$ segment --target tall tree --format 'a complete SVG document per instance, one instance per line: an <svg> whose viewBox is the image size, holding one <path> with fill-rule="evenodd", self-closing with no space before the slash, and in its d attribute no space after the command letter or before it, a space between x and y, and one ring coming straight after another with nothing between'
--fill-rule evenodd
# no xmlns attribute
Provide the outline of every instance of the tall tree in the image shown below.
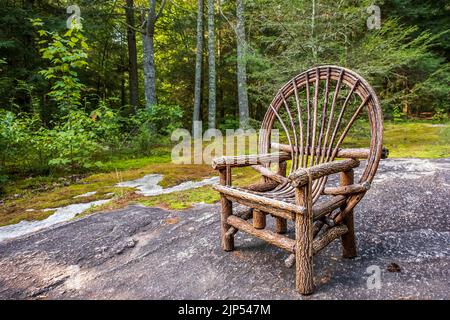
<svg viewBox="0 0 450 320"><path fill-rule="evenodd" d="M222 9L222 0L217 1L218 10L219 14L217 18L217 70L218 68L217 77L217 109L219 117L217 121L219 123L223 122L225 117L224 98L224 94L223 81L224 77L223 70L223 44L222 39L223 35L222 28L222 15L221 17Z"/></svg>
<svg viewBox="0 0 450 320"><path fill-rule="evenodd" d="M311 42L312 54L314 61L317 59L317 52L315 36L315 31L316 25L315 27L316 15L316 1L314 0L312 0L311 20Z"/></svg>
<svg viewBox="0 0 450 320"><path fill-rule="evenodd" d="M157 12L156 9L156 0L149 0L149 8L147 14L143 14L143 28L142 32L143 52L144 81L145 95L147 107L150 108L157 104L156 91L156 74L154 44L155 26L157 21L160 17L167 1L163 0L162 1Z"/></svg>
<svg viewBox="0 0 450 320"><path fill-rule="evenodd" d="M248 96L247 87L247 80L246 57L247 45L245 35L245 28L244 5L244 0L237 0L236 7L237 24L236 26L237 48L237 75L238 95L239 115L241 128L248 125L249 115Z"/></svg>
<svg viewBox="0 0 450 320"><path fill-rule="evenodd" d="M139 93L138 70L137 54L136 39L135 24L134 5L134 0L126 0L126 10L127 33L128 53L129 75L129 81L130 103L133 107L137 108L139 101Z"/></svg>
<svg viewBox="0 0 450 320"><path fill-rule="evenodd" d="M198 0L197 26L197 49L196 54L195 77L195 85L193 121L193 132L195 129L195 121L200 121L201 98L202 90L201 86L202 84L202 70L203 48L203 0Z"/></svg>
<svg viewBox="0 0 450 320"><path fill-rule="evenodd" d="M215 19L214 0L208 0L208 53L209 75L209 90L208 113L208 128L213 130L216 126L216 76L215 53Z"/></svg>

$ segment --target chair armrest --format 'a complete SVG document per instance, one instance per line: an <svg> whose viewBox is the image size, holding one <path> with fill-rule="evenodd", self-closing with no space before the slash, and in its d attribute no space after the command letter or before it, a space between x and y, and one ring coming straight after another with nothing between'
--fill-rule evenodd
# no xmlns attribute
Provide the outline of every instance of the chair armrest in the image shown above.
<svg viewBox="0 0 450 320"><path fill-rule="evenodd" d="M315 180L325 176L340 172L344 172L356 167L361 163L355 159L347 159L345 160L334 161L313 166L306 168L301 168L292 173L288 178L290 180L292 187L299 187L307 184L310 176L312 180Z"/></svg>
<svg viewBox="0 0 450 320"><path fill-rule="evenodd" d="M219 170L224 169L229 166L230 167L243 167L247 166L267 164L274 163L279 163L291 159L291 154L284 152L278 152L274 153L257 155L229 156L220 157L213 160L212 165L213 169Z"/></svg>

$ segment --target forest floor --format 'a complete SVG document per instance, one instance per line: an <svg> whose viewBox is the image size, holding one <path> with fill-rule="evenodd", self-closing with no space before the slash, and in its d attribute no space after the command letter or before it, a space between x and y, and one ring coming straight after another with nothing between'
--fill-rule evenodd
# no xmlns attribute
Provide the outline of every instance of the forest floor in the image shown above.
<svg viewBox="0 0 450 320"><path fill-rule="evenodd" d="M357 207L355 218L359 256L351 261L341 258L338 240L314 258L316 293L304 298L295 291L295 274L293 269L287 269L283 262L289 254L252 237L238 232L236 238L236 250L231 253L222 252L219 245L220 217L218 204L202 204L186 210L170 210L134 205L110 212L93 214L23 237L0 242L0 298L5 299L339 299L450 299L448 288L450 276L450 205L449 200L450 159L389 159L382 161L372 189ZM368 288L369 277L377 268L380 272L380 289ZM289 235L293 237L293 225L289 224ZM273 227L273 220L269 218L269 228Z"/></svg>
<svg viewBox="0 0 450 320"><path fill-rule="evenodd" d="M118 160L105 163L101 172L85 176L55 177L30 177L9 182L3 188L5 192L0 201L0 226L14 225L22 221L30 221L43 220L55 213L57 209L78 204L86 204L99 201L104 203L88 210L79 216L99 211L106 211L122 208L131 203L137 203L152 207L181 210L189 208L198 203L214 204L219 200L219 195L207 186L171 193L148 196L136 193L136 189L132 187L117 186L119 184L157 174L162 176L159 186L166 188L174 187L189 181L200 181L216 176L216 172L208 165L178 165L170 163L170 149L161 155L137 159ZM384 144L390 151L390 158L443 158L450 157L450 124L435 124L422 122L386 123ZM258 178L258 174L248 168L233 170L233 180L238 185L247 185ZM366 146L367 140L360 136L349 141L351 147Z"/></svg>

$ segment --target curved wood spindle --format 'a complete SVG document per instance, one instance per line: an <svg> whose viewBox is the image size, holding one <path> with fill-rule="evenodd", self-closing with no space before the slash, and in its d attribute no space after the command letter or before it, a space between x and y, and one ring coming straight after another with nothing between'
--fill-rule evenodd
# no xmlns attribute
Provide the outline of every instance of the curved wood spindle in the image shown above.
<svg viewBox="0 0 450 320"><path fill-rule="evenodd" d="M318 116L317 114L318 112L318 95L319 93L320 75L318 67L316 70L316 75L314 99L313 103L314 105L313 110L313 114L312 135L312 139L311 146L312 150L315 150L316 146L315 147L316 139L317 120ZM311 152L310 165L310 166L314 165L315 153L316 152Z"/></svg>
<svg viewBox="0 0 450 320"><path fill-rule="evenodd" d="M307 151L305 155L304 161L302 161L302 167L307 167L308 159L309 155L310 141L310 129L311 125L310 104L310 97L309 78L309 74L310 73L306 72L306 102L307 118L306 139L306 144L305 146Z"/></svg>
<svg viewBox="0 0 450 320"><path fill-rule="evenodd" d="M342 106L334 128L325 160L325 162L333 161L338 151L347 132L343 135L341 135L336 144L333 143L336 141L336 136L338 132L344 117L345 112L353 94L354 94L359 84L359 80L357 80L352 87L345 100ZM326 180L321 180L319 187L314 190L313 199L317 200L320 196L326 183ZM346 128L350 128L353 123L347 124Z"/></svg>
<svg viewBox="0 0 450 320"><path fill-rule="evenodd" d="M283 120L275 108L271 105L270 106L278 120L282 126L287 136L288 141L291 149L291 157L294 158L294 154L292 142L289 132ZM292 168L291 166L290 173L294 172L293 171Z"/></svg>
<svg viewBox="0 0 450 320"><path fill-rule="evenodd" d="M370 100L371 96L367 96L356 110L352 116L343 132L341 134L337 143L336 144L338 147L334 150L332 158L334 158L339 150L338 150L343 141L351 127L360 113L362 109L367 103Z"/></svg>
<svg viewBox="0 0 450 320"><path fill-rule="evenodd" d="M322 147L324 151L327 145L330 132L334 117L335 108L336 108L337 101L342 83L343 78L344 74L344 70L341 70L337 84L335 90L331 107L330 111L330 115L327 127L327 129L324 141L324 142ZM327 152L327 157L329 154L329 152ZM325 153L323 156L325 157ZM323 158L322 161L324 161Z"/></svg>
<svg viewBox="0 0 450 320"><path fill-rule="evenodd" d="M298 89L294 78L292 85L294 85L293 86L296 104L297 108L298 116L298 120L300 135L300 156L299 154L300 163L297 163L297 168L302 165L302 161L304 156L304 144L303 123L302 116L301 107L299 99Z"/></svg>
<svg viewBox="0 0 450 320"><path fill-rule="evenodd" d="M325 137L323 142L322 149L323 151L321 155L320 163L328 162L331 155L331 147L333 142L330 143L330 148L325 152L334 118L335 110L336 110L337 102L343 81L344 75L344 69L342 69L339 74L334 93L330 110L330 113L327 124L327 129L325 133ZM316 201L325 185L327 181L327 177L321 180L319 188L316 188L313 197L315 202ZM328 84L329 86L329 81Z"/></svg>
<svg viewBox="0 0 450 320"><path fill-rule="evenodd" d="M330 82L330 69L328 66L327 71L327 77L326 81L325 94L321 123L321 128L319 136L318 145L320 148L322 145L322 141L325 127L327 118L327 112L329 96ZM319 163L323 163L324 157L323 153L319 158Z"/></svg>
<svg viewBox="0 0 450 320"><path fill-rule="evenodd" d="M294 149L294 156L292 159L292 164L291 168L293 172L297 169L298 155L298 147L297 132L295 124L289 106L283 93L281 91L281 96L287 113L290 121L291 126L293 131L294 141L295 146Z"/></svg>
<svg viewBox="0 0 450 320"><path fill-rule="evenodd" d="M335 153L336 149L338 149L340 145L335 145L333 149L333 145L342 120L345 111L349 101L359 83L359 80L357 80L352 87L342 107L339 115L336 121L336 123L332 136L330 140L329 146L326 159L325 162L328 162L333 160L332 154L331 152Z"/></svg>

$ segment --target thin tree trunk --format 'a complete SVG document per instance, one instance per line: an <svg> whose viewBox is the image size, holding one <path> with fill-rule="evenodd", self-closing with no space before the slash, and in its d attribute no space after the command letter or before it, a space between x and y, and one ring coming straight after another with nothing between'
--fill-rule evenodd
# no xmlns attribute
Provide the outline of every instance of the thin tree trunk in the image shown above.
<svg viewBox="0 0 450 320"><path fill-rule="evenodd" d="M136 33L134 29L135 24L134 7L134 0L126 0L126 21L128 26L127 29L128 56L129 70L129 83L130 105L136 108L139 102L139 88L137 55L136 38Z"/></svg>
<svg viewBox="0 0 450 320"><path fill-rule="evenodd" d="M215 54L215 40L214 17L215 19L214 10L214 0L208 0L208 49L209 71L209 86L208 121L208 128L213 130L216 126L216 77Z"/></svg>
<svg viewBox="0 0 450 320"><path fill-rule="evenodd" d="M203 0L198 0L197 28L197 51L196 55L195 78L195 92L194 101L193 124L193 131L195 128L195 121L200 121L201 102L202 92L202 70L203 48Z"/></svg>
<svg viewBox="0 0 450 320"><path fill-rule="evenodd" d="M125 58L125 53L123 50L121 53L121 64L119 69L121 81L121 104L122 106L126 105L126 88L125 84L126 82L125 77L126 79L125 71L126 69L125 64L126 56Z"/></svg>
<svg viewBox="0 0 450 320"><path fill-rule="evenodd" d="M315 37L315 25L316 7L316 1L314 0L312 0L312 8L311 27L311 38L312 50L314 61L315 63L317 60L317 53Z"/></svg>
<svg viewBox="0 0 450 320"><path fill-rule="evenodd" d="M217 37L217 70L218 68L217 77L217 108L219 116L218 123L222 123L224 121L225 113L223 102L224 93L222 79L222 68L223 64L222 59L222 22L221 15L218 16ZM217 11L221 12L221 1L223 0L218 0L217 2L219 10Z"/></svg>
<svg viewBox="0 0 450 320"><path fill-rule="evenodd" d="M236 10L237 16L236 37L237 35L237 73L238 95L239 114L240 124L242 128L248 125L249 117L248 96L247 87L246 55L247 45L245 37L245 29L244 6L244 0L237 0Z"/></svg>
<svg viewBox="0 0 450 320"><path fill-rule="evenodd" d="M145 94L146 104L148 108L152 108L157 103L156 96L156 73L154 55L154 35L149 33L143 33L143 53L144 75L144 80Z"/></svg>
<svg viewBox="0 0 450 320"><path fill-rule="evenodd" d="M166 2L166 0L162 0L162 1L157 14L156 11L156 0L149 0L149 4L150 6L147 14L143 18L145 22L143 32L143 53L144 75L144 81L145 95L147 108L151 108L157 104L156 91L156 71L154 53L155 55L154 46L154 39L155 25L163 10Z"/></svg>

